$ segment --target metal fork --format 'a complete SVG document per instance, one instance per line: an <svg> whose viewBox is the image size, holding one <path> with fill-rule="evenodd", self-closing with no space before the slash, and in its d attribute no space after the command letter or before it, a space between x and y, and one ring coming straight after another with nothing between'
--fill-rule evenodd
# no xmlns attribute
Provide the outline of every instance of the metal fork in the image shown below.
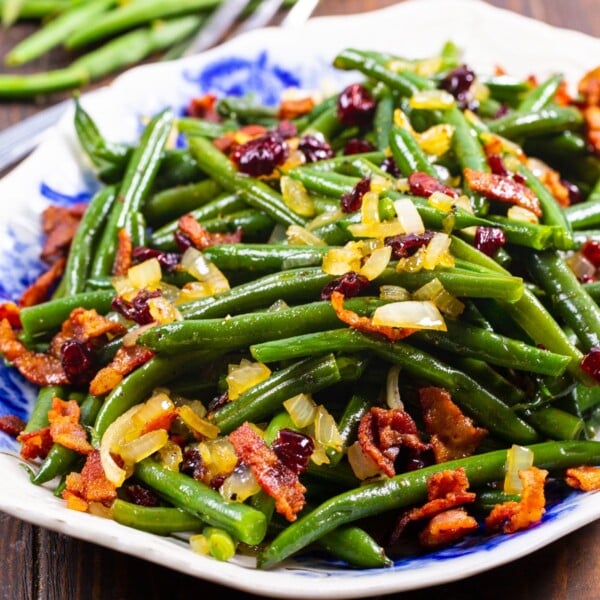
<svg viewBox="0 0 600 600"><path fill-rule="evenodd" d="M282 5L284 0L263 0L257 9L240 23L232 33L232 29L250 0L225 0L212 15L185 52L185 56L205 50L217 44L226 38L268 25ZM71 104L70 98L48 108L0 132L0 173L15 165L29 154L42 140L47 130L57 122ZM308 20L318 3L318 0L297 0L287 13L281 23L281 27L296 27Z"/></svg>

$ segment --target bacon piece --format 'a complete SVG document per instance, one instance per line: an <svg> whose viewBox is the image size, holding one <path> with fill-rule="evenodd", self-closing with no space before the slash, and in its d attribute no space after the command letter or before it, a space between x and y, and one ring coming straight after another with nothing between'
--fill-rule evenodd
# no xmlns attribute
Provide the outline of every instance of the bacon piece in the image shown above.
<svg viewBox="0 0 600 600"><path fill-rule="evenodd" d="M472 455L481 441L488 434L487 429L476 427L471 419L463 414L460 409L453 401L448 391L438 387L431 386L418 389L426 431L431 435L430 441L437 464Z"/></svg>
<svg viewBox="0 0 600 600"><path fill-rule="evenodd" d="M600 469L596 467L588 465L577 467L567 469L565 480L569 486L585 491L595 491L600 489Z"/></svg>
<svg viewBox="0 0 600 600"><path fill-rule="evenodd" d="M99 450L92 450L87 456L84 466L81 473L73 472L68 475L66 479L66 487L61 496L67 500L67 507L79 510L87 510L90 502L100 502L105 503L112 502L116 497L116 487L106 477L102 465ZM79 501L75 500L79 497Z"/></svg>
<svg viewBox="0 0 600 600"><path fill-rule="evenodd" d="M20 454L26 460L33 460L39 458L45 458L53 444L53 440L50 433L50 427L44 427L34 431L20 433L16 440L22 443Z"/></svg>
<svg viewBox="0 0 600 600"><path fill-rule="evenodd" d="M8 362L12 363L27 380L34 384L42 386L68 384L68 379L59 360L55 357L47 354L30 352L17 338L7 319L0 321L0 352Z"/></svg>
<svg viewBox="0 0 600 600"><path fill-rule="evenodd" d="M485 520L485 527L491 530L501 530L505 533L513 533L519 530L524 529L540 521L545 511L545 501L544 486L548 471L535 467L519 470L518 475L523 484L520 502L510 501L496 505Z"/></svg>
<svg viewBox="0 0 600 600"><path fill-rule="evenodd" d="M570 203L569 192L568 188L562 183L559 172L549 168L544 170L541 179L542 183L547 187L558 204L563 208L568 207Z"/></svg>
<svg viewBox="0 0 600 600"><path fill-rule="evenodd" d="M263 439L256 433L248 423L245 423L228 435L229 439L232 444L239 459L248 465L263 490L270 496L274 498L276 511L284 516L291 523L297 519L297 513L301 511L305 504L305 496L306 488L301 484L296 473L289 469L265 443Z"/></svg>
<svg viewBox="0 0 600 600"><path fill-rule="evenodd" d="M117 232L117 246L112 271L113 276L125 276L132 263L132 257L133 247L131 238L126 229L122 228Z"/></svg>
<svg viewBox="0 0 600 600"><path fill-rule="evenodd" d="M227 132L222 136L213 140L213 144L216 148L225 153L229 153L234 147L247 141L266 134L268 132L267 128L261 125L251 124L242 127L236 131L231 132Z"/></svg>
<svg viewBox="0 0 600 600"><path fill-rule="evenodd" d="M405 512L397 522L392 535L392 544L396 541L407 525L411 522L424 519L430 519L436 515L453 508L472 502L476 499L476 494L468 491L469 483L464 467L453 470L444 470L433 474L427 481L428 501L421 507L415 507Z"/></svg>
<svg viewBox="0 0 600 600"><path fill-rule="evenodd" d="M497 200L517 205L530 211L540 218L542 213L539 201L535 193L522 183L518 183L508 176L499 175L492 173L488 173L465 168L464 173L465 179L470 189L480 193L491 199Z"/></svg>
<svg viewBox="0 0 600 600"><path fill-rule="evenodd" d="M585 98L586 104L598 106L600 105L600 65L586 73L578 83L578 92Z"/></svg>
<svg viewBox="0 0 600 600"><path fill-rule="evenodd" d="M216 245L238 243L242 240L243 230L238 227L234 233L211 233L207 230L190 214L186 214L181 217L178 222L178 229L189 238L192 243L197 249L202 250Z"/></svg>
<svg viewBox="0 0 600 600"><path fill-rule="evenodd" d="M93 448L87 439L87 435L86 431L80 422L80 409L78 404L74 400L64 401L57 397L52 400L51 410L48 413L48 418L50 425L50 433L54 442L82 454L88 454Z"/></svg>
<svg viewBox="0 0 600 600"><path fill-rule="evenodd" d="M392 341L401 339L410 335L416 331L415 329L403 328L399 328L381 325L374 325L370 317L363 317L352 311L344 308L343 304L344 300L344 295L337 291L331 292L331 304L338 318L351 327L365 333L375 333L383 335L387 338Z"/></svg>
<svg viewBox="0 0 600 600"><path fill-rule="evenodd" d="M423 197L428 197L435 192L441 192L453 198L458 197L458 192L452 188L450 188L434 177L426 173L417 171L410 174L408 178L408 182L411 193Z"/></svg>
<svg viewBox="0 0 600 600"><path fill-rule="evenodd" d="M121 346L117 351L111 363L99 371L90 383L89 392L95 396L106 394L122 381L123 377L151 359L154 355L153 351L143 346L134 345L132 346Z"/></svg>
<svg viewBox="0 0 600 600"><path fill-rule="evenodd" d="M586 137L589 144L595 152L600 152L600 106L593 105L595 106L589 106L583 110L583 114L585 122Z"/></svg>
<svg viewBox="0 0 600 600"><path fill-rule="evenodd" d="M19 330L22 326L20 318L20 308L13 302L8 301L0 305L0 320L7 319L12 327Z"/></svg>
<svg viewBox="0 0 600 600"><path fill-rule="evenodd" d="M10 414L0 416L0 431L12 437L17 438L24 429L26 425L25 421L24 421L17 416Z"/></svg>
<svg viewBox="0 0 600 600"><path fill-rule="evenodd" d="M306 97L293 99L286 99L281 102L278 111L278 118L282 120L285 119L293 119L308 113L314 108L315 104L314 100L310 96Z"/></svg>
<svg viewBox="0 0 600 600"><path fill-rule="evenodd" d="M478 521L463 509L459 508L445 511L434 516L419 534L419 541L422 546L432 549L442 547L453 543L461 539L466 535L478 529Z"/></svg>
<svg viewBox="0 0 600 600"><path fill-rule="evenodd" d="M81 218L87 207L87 203L79 203L69 207L52 205L45 209L42 214L42 230L47 235L41 254L41 258L45 261L51 263L55 262L58 258L66 256L73 237L79 225Z"/></svg>
<svg viewBox="0 0 600 600"><path fill-rule="evenodd" d="M378 407L373 407L360 420L358 431L358 440L363 452L373 459L378 466L387 476L392 477L396 474L394 463L403 447L419 452L427 451L430 447L421 441L416 425L411 416L405 411L398 409L385 409Z"/></svg>
<svg viewBox="0 0 600 600"><path fill-rule="evenodd" d="M190 117L202 119L212 122L218 123L221 120L216 109L217 96L211 93L207 93L200 97L193 97L188 104L186 112Z"/></svg>
<svg viewBox="0 0 600 600"><path fill-rule="evenodd" d="M47 300L51 290L54 285L63 274L66 263L66 257L59 257L48 270L43 273L24 291L19 299L19 306L24 307L36 305L41 303Z"/></svg>

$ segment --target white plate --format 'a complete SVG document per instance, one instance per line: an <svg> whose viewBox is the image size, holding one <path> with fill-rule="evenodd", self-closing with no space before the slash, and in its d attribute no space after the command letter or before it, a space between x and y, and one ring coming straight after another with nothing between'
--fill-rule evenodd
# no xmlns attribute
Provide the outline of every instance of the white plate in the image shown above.
<svg viewBox="0 0 600 600"><path fill-rule="evenodd" d="M413 0L379 11L355 16L315 18L301 29L283 31L273 28L248 33L202 55L174 62L139 67L121 76L108 88L83 96L83 103L108 138L115 141L133 141L141 130L141 118L169 105L180 111L190 97L212 90L226 92L234 89L255 90L265 101L274 100L286 86L313 89L332 89L359 78L356 73L336 73L329 65L334 54L345 47L385 50L406 56L423 57L437 53L449 38L465 50L464 60L480 73L490 72L499 64L515 77L563 72L572 84L598 61L600 41L576 32L557 29L474 0ZM195 576L238 589L280 598L356 598L409 590L456 580L513 561L600 517L598 495L574 494L547 512L541 525L512 536L495 536L476 545L465 544L420 558L398 561L392 569L350 570L312 558L291 560L275 570L257 572L249 560L240 559L225 564L192 553L182 541L145 534L107 520L69 510L45 488L31 485L15 454L16 446L8 437L0 433L0 509L29 522L152 561ZM15 299L41 268L38 258L40 248L39 213L50 201L66 203L90 196L97 185L76 144L70 114L49 132L41 146L0 183L0 197L6 209L0 212L0 299ZM35 392L11 370L0 371L0 412L27 415Z"/></svg>

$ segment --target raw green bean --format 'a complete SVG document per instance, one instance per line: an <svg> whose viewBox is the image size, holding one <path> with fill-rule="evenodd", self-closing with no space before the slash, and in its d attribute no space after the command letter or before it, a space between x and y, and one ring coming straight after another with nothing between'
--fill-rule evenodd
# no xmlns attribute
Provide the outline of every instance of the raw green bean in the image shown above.
<svg viewBox="0 0 600 600"><path fill-rule="evenodd" d="M551 103L564 79L561 73L552 75L526 93L517 107L517 111L524 113L535 113L547 107Z"/></svg>
<svg viewBox="0 0 600 600"><path fill-rule="evenodd" d="M407 177L415 171L427 173L433 177L437 177L437 173L435 169L411 132L395 125L390 131L389 144L392 154L398 167L403 175Z"/></svg>
<svg viewBox="0 0 600 600"><path fill-rule="evenodd" d="M519 110L490 122L489 127L492 132L507 138L515 140L524 137L561 132L567 129L579 129L583 123L583 118L580 111L572 107L553 107L525 113Z"/></svg>

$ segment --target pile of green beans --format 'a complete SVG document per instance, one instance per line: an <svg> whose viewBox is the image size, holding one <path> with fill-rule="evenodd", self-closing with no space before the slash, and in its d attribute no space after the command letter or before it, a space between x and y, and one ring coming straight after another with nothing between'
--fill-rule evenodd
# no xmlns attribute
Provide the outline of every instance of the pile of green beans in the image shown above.
<svg viewBox="0 0 600 600"><path fill-rule="evenodd" d="M222 440L249 422L269 446L285 429L316 438L317 431L297 424L287 402L303 393L329 413L340 440L298 475L308 499L294 523L285 522L267 488L236 502L219 494L222 481L211 486L153 453L129 467L130 480L155 492L159 506L137 506L120 487L110 513L117 522L159 535L187 532L203 537L211 555L222 561L257 546L257 568L272 568L290 556L317 547L353 567L380 568L401 559L372 526L373 517L390 529L402 511L427 501L427 479L441 470L464 468L481 510L496 498L520 499L501 491L508 449L515 444L531 448L534 464L560 478L568 467L600 464L600 444L595 427L600 413L599 373L588 365L600 348L600 290L570 268L590 241L600 243L600 178L572 169L571 155L531 154L579 188L582 202L563 209L532 166L516 158L515 148L571 147L575 155L596 166L599 160L574 139L584 141L583 117L577 105L560 106L554 101L563 77L556 74L535 86L525 81L479 76L479 88L487 91L468 110L457 103L415 108L411 101L420 95L434 98L446 76L461 64L458 49L447 43L438 58L439 71L428 77L419 74L419 61L356 49L342 50L333 61L338 69L353 71L377 104L368 125L343 125L336 93L291 121L298 139L326 140L333 156L313 162L283 164L266 178L244 173L214 139L255 123L272 130L279 122L275 108L255 105L251 99L220 98L217 103L220 123L189 117L178 119L170 108L151 116L138 143L129 147L108 141L79 103L75 106L75 129L81 146L102 185L86 210L70 246L63 279L50 300L21 310L20 341L30 348L46 348L74 308L92 309L121 321L128 331L94 347L99 368L109 363L121 347L134 343L152 350L152 358L126 375L105 395L93 396L83 384L41 388L26 431L46 427L52 397L76 398L93 448L101 448L114 422L161 390L179 405L203 405L203 417ZM366 481L358 480L347 450L357 442L360 421L373 407L400 408L390 395L392 373L399 379L391 385L425 441L429 439L419 402L419 388L432 385L447 390L460 411L488 434L472 455ZM451 262L407 269L404 258L392 258L356 297L348 292L343 307L355 316L349 325L324 292L339 283L340 274L325 266L331 254L363 244L366 255L378 245L352 233L365 220L360 210L341 211L341 198L353 193L367 177L380 223L396 223L396 201L410 201L427 231L446 234ZM125 278L113 276L117 235L125 230L135 247L181 260L181 216L190 216L211 235L241 232L241 241L212 241L196 253L228 281L228 289L194 298L179 295L200 277L180 262L175 270L162 267L162 282L151 284L176 308L176 317L140 327L117 312L113 301ZM397 297L417 299L424 287L438 284L461 310L445 314L443 331L420 326L401 340L386 337L381 329L363 328L375 311ZM463 170L491 172L485 141L496 135L515 180L540 202L539 222L516 219L498 199L470 191ZM51 23L72 28L66 45L77 48L144 21L139 1L109 13L112 1L78 4ZM34 485L56 481L59 495L66 475L82 468L83 458L56 443L31 476ZM415 172L459 191L464 202L445 209L410 183ZM244 360L268 368L265 376L230 399L227 374ZM145 16L183 19L175 2L145 2ZM478 228L503 232L506 242L491 253L477 243ZM450 131L447 149L434 155L423 142L425 131ZM300 213L282 185L283 175L308 199L311 211ZM172 432L187 451L209 442L200 434L181 439L185 425L177 420ZM173 127L186 137L188 147L178 151L167 146ZM355 137L365 142L364 152L345 155L346 142ZM188 3L196 8L213 6L212 0ZM57 39L49 27L45 44ZM93 24L80 29L78 17Z"/></svg>
<svg viewBox="0 0 600 600"><path fill-rule="evenodd" d="M218 8L222 0L136 0L124 3L113 0L1 0L0 5L4 26L8 27L20 19L39 21L39 28L12 48L4 58L5 66L15 69L39 58L59 46L74 57L64 68L34 73L8 73L0 75L0 99L19 98L28 99L68 90L83 89L90 83L140 62L152 55L161 53L165 60L180 57L193 38L205 25L212 11ZM263 0L253 0L246 9L246 14L254 11ZM286 0L286 4L293 4L294 0Z"/></svg>

